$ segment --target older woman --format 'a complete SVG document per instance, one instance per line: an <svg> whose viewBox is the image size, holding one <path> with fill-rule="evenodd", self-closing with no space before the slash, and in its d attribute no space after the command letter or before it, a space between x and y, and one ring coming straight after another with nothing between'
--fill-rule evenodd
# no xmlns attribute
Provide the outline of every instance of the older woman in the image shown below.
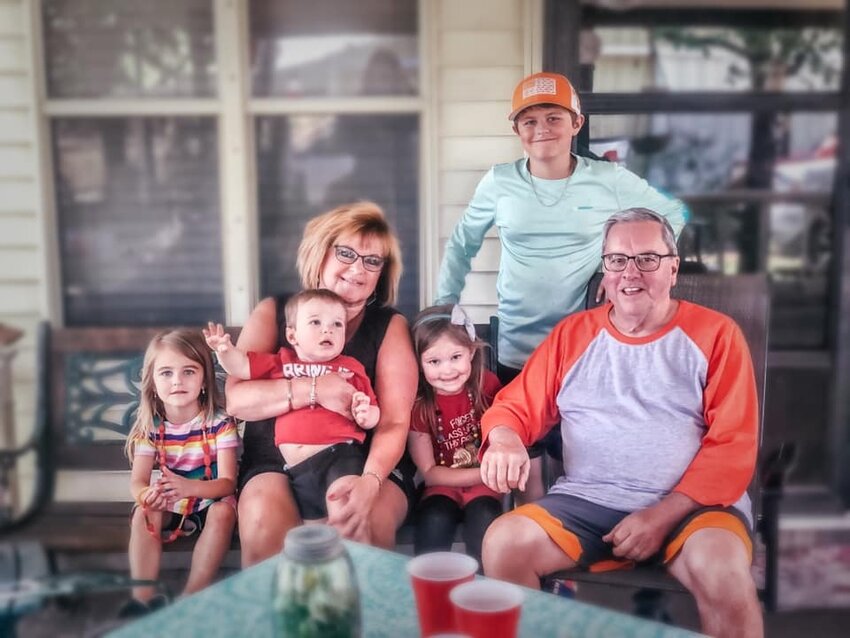
<svg viewBox="0 0 850 638"><path fill-rule="evenodd" d="M328 521L347 537L385 547L393 547L396 530L406 516L412 495L414 466L404 452L411 408L417 390L417 367L405 318L390 306L396 301L401 265L399 245L378 205L364 202L338 207L307 223L296 261L304 288L325 288L336 292L346 303L347 322L344 353L362 362L375 389L381 409L381 419L368 443L369 449L363 474L350 477L327 497L344 501L338 515ZM238 506L238 516L243 566L251 565L279 551L286 531L300 522L298 509L287 483L283 462L273 440L272 420L247 424L245 431ZM229 378L226 387L228 410L236 417L258 422L310 404L310 379L293 379L291 403L285 380L241 381ZM275 352L285 341L282 301L268 297L257 305L242 330L237 345L244 350ZM341 375L320 376L316 382L316 401L324 407L350 417L352 387Z"/></svg>

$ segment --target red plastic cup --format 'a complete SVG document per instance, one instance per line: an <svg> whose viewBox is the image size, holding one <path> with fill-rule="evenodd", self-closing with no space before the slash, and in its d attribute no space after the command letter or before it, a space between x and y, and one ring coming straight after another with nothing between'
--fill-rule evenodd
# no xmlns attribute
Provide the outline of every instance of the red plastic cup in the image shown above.
<svg viewBox="0 0 850 638"><path fill-rule="evenodd" d="M478 568L478 562L473 558L460 553L448 552L433 552L418 556L409 561L407 568L410 575L418 612L421 635L426 637L443 632L450 632L456 630L455 617L448 593L458 585L472 580Z"/></svg>
<svg viewBox="0 0 850 638"><path fill-rule="evenodd" d="M519 587L502 581L492 580L477 580L456 586L450 593L450 599L454 608L457 627L459 631L469 634L473 638L516 638L524 594Z"/></svg>

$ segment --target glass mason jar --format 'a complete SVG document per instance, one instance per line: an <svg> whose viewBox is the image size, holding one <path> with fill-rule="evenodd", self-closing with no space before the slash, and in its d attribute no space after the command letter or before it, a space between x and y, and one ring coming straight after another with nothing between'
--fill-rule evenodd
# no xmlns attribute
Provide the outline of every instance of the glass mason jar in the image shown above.
<svg viewBox="0 0 850 638"><path fill-rule="evenodd" d="M273 609L278 635L296 638L360 638L361 626L359 594L353 565L335 528L325 525L302 525L289 531L284 542L284 547L279 559L273 583Z"/></svg>

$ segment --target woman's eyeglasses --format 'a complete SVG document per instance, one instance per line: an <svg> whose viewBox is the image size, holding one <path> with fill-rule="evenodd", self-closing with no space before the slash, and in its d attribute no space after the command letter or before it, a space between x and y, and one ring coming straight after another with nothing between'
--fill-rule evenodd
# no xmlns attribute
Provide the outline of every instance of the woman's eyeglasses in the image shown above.
<svg viewBox="0 0 850 638"><path fill-rule="evenodd" d="M674 257L678 255L672 254L661 255L654 253L642 253L637 255L631 256L619 253L610 253L602 256L603 264L605 269L612 272L621 272L625 270L630 260L634 260L637 269L643 272L652 272L657 271L663 258Z"/></svg>
<svg viewBox="0 0 850 638"><path fill-rule="evenodd" d="M380 271L386 262L386 258L378 255L361 255L349 247L341 245L334 245L335 255L337 260L345 264L353 264L358 258L362 260L364 268L368 271L375 272Z"/></svg>

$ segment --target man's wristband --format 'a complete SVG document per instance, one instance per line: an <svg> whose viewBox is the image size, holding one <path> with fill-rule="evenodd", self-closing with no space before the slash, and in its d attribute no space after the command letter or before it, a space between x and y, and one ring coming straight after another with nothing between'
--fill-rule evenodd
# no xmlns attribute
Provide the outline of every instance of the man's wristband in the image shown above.
<svg viewBox="0 0 850 638"><path fill-rule="evenodd" d="M313 376L311 379L310 391L309 396L309 406L312 410L316 407L317 399L317 390L316 386L317 382L317 377Z"/></svg>
<svg viewBox="0 0 850 638"><path fill-rule="evenodd" d="M383 482L383 480L379 474L373 471L364 471L362 475L363 476L372 476L378 481L379 489L380 490L382 486Z"/></svg>

